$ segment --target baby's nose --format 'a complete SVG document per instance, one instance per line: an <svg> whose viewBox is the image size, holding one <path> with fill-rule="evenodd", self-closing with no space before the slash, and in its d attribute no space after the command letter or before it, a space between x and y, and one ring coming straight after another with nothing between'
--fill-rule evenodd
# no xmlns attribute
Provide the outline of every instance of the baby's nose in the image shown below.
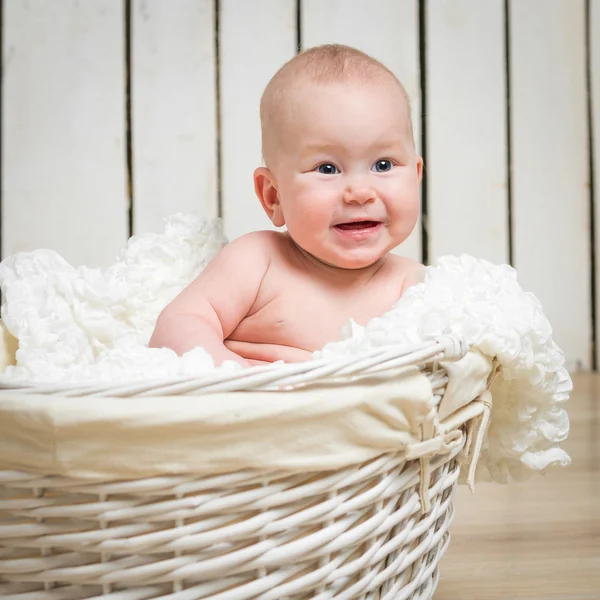
<svg viewBox="0 0 600 600"><path fill-rule="evenodd" d="M362 204L374 201L376 198L376 194L374 190L371 186L364 184L352 185L348 185L344 191L343 198L345 203L353 203Z"/></svg>

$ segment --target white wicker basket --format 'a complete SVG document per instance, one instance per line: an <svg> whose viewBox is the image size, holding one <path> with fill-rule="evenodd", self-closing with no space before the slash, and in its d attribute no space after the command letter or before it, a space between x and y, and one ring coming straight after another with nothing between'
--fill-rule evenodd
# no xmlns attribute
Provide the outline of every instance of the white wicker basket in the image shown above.
<svg viewBox="0 0 600 600"><path fill-rule="evenodd" d="M432 598L438 579L438 565L449 539L448 531L452 515L452 494L459 475L459 458L464 458L467 428L483 413L478 406L467 416L447 426L453 442L408 461L405 455L388 453L341 470L303 473L244 471L203 475L191 473L122 481L99 481L20 471L0 471L0 597L24 600L103 598L114 600L170 599L250 600L383 598L396 600ZM228 390L283 389L308 385L344 385L409 365L418 365L428 377L437 403L442 396L447 378L438 361L459 359L467 349L454 338L450 337L409 348L384 348L362 356L245 371L231 377L210 375L201 379L94 386L14 386L9 393L90 396L191 395Z"/></svg>

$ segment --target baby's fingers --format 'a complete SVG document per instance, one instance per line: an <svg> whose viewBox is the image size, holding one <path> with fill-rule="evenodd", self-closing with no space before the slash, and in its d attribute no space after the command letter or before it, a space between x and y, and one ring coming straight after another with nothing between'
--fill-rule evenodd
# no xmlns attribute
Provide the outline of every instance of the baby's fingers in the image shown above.
<svg viewBox="0 0 600 600"><path fill-rule="evenodd" d="M268 363L272 363L278 361L283 361L287 363L303 362L308 360L312 357L312 352L302 349L283 345L255 343L230 340L225 340L225 345L229 350L244 358L253 364Z"/></svg>

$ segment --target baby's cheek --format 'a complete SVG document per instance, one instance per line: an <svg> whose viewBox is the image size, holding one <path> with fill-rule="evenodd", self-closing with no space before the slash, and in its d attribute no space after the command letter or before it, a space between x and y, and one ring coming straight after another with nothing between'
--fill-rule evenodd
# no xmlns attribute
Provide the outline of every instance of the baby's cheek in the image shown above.
<svg viewBox="0 0 600 600"><path fill-rule="evenodd" d="M297 202L290 209L286 221L287 227L290 232L298 241L312 235L320 218L318 212L317 207L308 202Z"/></svg>
<svg viewBox="0 0 600 600"><path fill-rule="evenodd" d="M325 196L316 193L302 200L304 201L298 205L298 217L304 221L316 224L327 222L331 219L333 209L331 201Z"/></svg>
<svg viewBox="0 0 600 600"><path fill-rule="evenodd" d="M411 181L407 182L402 182L397 185L393 195L396 210L406 214L411 214L413 211L418 213L420 206L420 196L419 187Z"/></svg>
<svg viewBox="0 0 600 600"><path fill-rule="evenodd" d="M396 194L393 202L388 205L388 214L391 218L393 230L395 234L404 237L410 233L416 224L420 211L420 201L419 194L409 193L404 188Z"/></svg>

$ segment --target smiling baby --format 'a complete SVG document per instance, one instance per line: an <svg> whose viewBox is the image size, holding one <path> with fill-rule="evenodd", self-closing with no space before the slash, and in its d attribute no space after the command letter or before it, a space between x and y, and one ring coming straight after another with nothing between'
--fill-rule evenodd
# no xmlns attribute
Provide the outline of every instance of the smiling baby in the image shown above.
<svg viewBox="0 0 600 600"><path fill-rule="evenodd" d="M230 242L209 264L204 271L161 312L149 346L168 347L180 354L202 345L218 365L229 359L247 366L278 361L297 362L309 359L312 353L338 338L344 325L352 319L361 325L391 309L407 288L420 280L423 265L389 252L406 240L418 221L419 193L423 163L415 151L407 93L395 76L378 61L355 49L340 45L326 45L307 50L286 63L273 77L264 91L260 108L264 165L254 172L255 192L272 223L287 230L253 232Z"/></svg>

